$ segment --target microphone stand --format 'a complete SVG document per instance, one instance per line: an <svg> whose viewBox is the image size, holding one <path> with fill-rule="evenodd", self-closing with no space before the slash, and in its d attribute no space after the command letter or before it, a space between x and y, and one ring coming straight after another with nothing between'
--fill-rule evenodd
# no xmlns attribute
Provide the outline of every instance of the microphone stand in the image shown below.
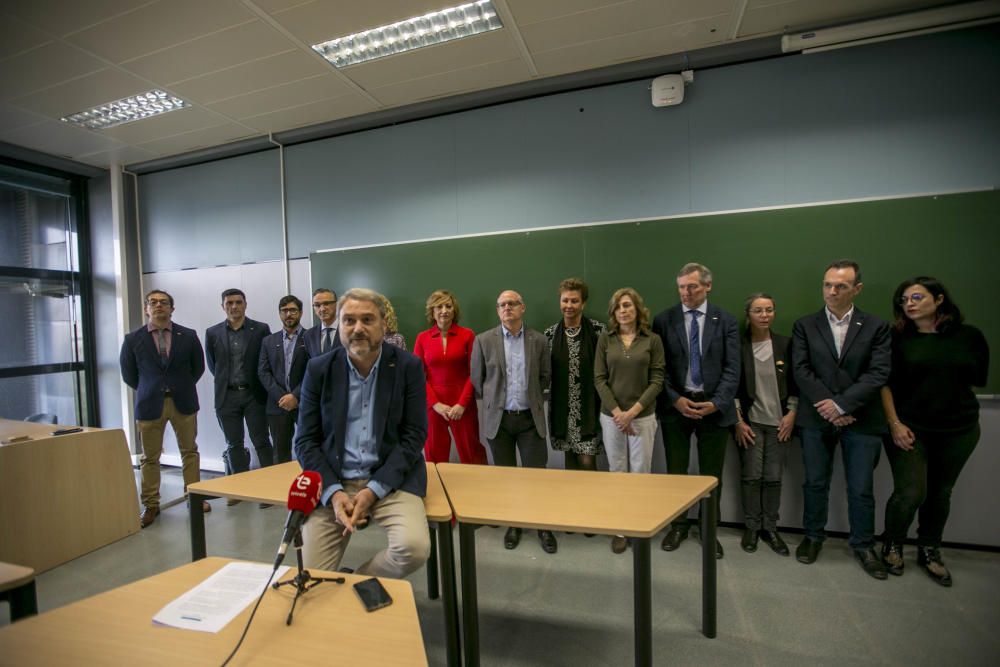
<svg viewBox="0 0 1000 667"><path fill-rule="evenodd" d="M285 585L295 586L296 593L292 601L291 607L286 620L286 625L291 625L297 601L305 593L323 582L342 584L346 581L344 577L337 577L329 578L312 576L304 567L302 552L303 543L300 530L295 533L293 540L296 553L298 571L296 576L292 579L272 584L272 588L276 590Z"/></svg>

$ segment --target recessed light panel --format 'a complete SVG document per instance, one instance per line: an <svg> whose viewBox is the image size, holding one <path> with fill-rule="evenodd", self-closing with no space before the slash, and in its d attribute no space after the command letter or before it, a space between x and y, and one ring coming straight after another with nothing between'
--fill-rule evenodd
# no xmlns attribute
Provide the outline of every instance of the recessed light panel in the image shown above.
<svg viewBox="0 0 1000 667"><path fill-rule="evenodd" d="M160 90L152 90L145 93L100 105L92 109L61 118L62 121L91 129L106 129L145 118L190 106L190 104L170 94Z"/></svg>

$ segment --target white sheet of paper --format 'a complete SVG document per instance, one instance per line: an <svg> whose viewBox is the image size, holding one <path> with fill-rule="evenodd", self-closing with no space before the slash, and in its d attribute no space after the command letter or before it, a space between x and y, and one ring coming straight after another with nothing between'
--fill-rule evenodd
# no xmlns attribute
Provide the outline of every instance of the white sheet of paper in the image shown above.
<svg viewBox="0 0 1000 667"><path fill-rule="evenodd" d="M260 563L242 563L229 563L195 587L169 603L153 617L154 624L199 631L217 633L239 614L260 595L270 576L273 566ZM275 575L275 582L290 568L282 565Z"/></svg>

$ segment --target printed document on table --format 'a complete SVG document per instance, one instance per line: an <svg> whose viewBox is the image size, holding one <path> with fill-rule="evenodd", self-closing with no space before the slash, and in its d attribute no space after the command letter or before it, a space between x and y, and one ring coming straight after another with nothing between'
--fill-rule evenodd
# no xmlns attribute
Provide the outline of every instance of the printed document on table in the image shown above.
<svg viewBox="0 0 1000 667"><path fill-rule="evenodd" d="M168 604L153 617L153 623L177 628L217 633L259 596L269 580L273 566L259 563L234 562L226 565L197 586ZM278 580L290 567L282 566L275 573L274 581Z"/></svg>

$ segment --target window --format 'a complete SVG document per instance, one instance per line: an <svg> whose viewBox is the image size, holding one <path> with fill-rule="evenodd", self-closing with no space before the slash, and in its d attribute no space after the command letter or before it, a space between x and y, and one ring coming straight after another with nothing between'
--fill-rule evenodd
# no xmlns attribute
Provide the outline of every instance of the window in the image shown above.
<svg viewBox="0 0 1000 667"><path fill-rule="evenodd" d="M83 306L89 301L87 273L80 268L85 224L82 179L5 162L0 163L0 317L5 335L0 351L0 416L15 420L49 414L62 424L94 424L96 393L88 390L93 376L88 332L93 330Z"/></svg>

